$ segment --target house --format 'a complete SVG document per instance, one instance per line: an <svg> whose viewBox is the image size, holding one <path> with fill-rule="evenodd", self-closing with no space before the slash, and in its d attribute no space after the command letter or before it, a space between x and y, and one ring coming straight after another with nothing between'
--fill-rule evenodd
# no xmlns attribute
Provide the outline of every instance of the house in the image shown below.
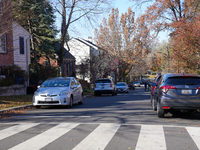
<svg viewBox="0 0 200 150"><path fill-rule="evenodd" d="M30 54L30 46L29 39L30 41L30 36L29 32L25 30L25 29L12 19L11 4L11 0L0 0L0 75L3 75L5 68L17 65L29 75ZM26 82L26 86L28 86L29 82L27 78Z"/></svg>
<svg viewBox="0 0 200 150"><path fill-rule="evenodd" d="M91 82L96 75L95 76L95 72L92 72L92 63L95 59L95 58L98 54L100 48L92 42L92 38L89 37L88 40L87 40L80 38L73 38L69 40L67 44L65 43L64 47L68 50L69 50L71 54L75 57L76 61L76 77L80 79L84 80L88 82ZM68 47L67 45L68 43Z"/></svg>
<svg viewBox="0 0 200 150"><path fill-rule="evenodd" d="M75 57L68 51L64 48L64 54L63 58L64 66L65 75L68 76L75 76ZM58 56L60 48L60 44L58 41L56 44L55 42L54 57L56 59L49 58L49 60L44 56L40 57L38 62L41 66L46 67L59 67L58 62Z"/></svg>
<svg viewBox="0 0 200 150"><path fill-rule="evenodd" d="M72 55L65 47L64 49L63 64L64 64L63 69L63 71L65 71L64 75L65 74L67 76L71 76L75 77L75 72L76 74L75 69L75 64L76 60L74 56L75 55ZM60 47L60 43L56 43L56 47L55 52L58 53L59 53Z"/></svg>

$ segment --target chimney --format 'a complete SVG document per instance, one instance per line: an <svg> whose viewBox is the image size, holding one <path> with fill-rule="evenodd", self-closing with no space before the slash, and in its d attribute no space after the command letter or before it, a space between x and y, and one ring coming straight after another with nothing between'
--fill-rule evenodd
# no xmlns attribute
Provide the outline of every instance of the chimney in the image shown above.
<svg viewBox="0 0 200 150"><path fill-rule="evenodd" d="M89 36L88 39L88 41L93 42L93 40L91 36Z"/></svg>

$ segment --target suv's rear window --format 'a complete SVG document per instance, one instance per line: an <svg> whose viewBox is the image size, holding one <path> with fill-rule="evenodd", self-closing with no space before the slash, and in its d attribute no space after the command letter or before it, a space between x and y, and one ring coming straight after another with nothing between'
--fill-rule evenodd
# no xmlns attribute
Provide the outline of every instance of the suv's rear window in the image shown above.
<svg viewBox="0 0 200 150"><path fill-rule="evenodd" d="M171 77L166 80L166 84L182 85L200 85L200 78L198 77Z"/></svg>
<svg viewBox="0 0 200 150"><path fill-rule="evenodd" d="M97 80L96 83L111 83L111 81L109 80Z"/></svg>

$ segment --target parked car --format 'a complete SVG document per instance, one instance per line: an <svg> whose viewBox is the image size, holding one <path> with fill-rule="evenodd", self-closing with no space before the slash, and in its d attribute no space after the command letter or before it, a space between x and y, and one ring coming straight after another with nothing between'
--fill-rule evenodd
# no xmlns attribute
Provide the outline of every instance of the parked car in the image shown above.
<svg viewBox="0 0 200 150"><path fill-rule="evenodd" d="M140 81L135 81L134 84L135 87L140 87Z"/></svg>
<svg viewBox="0 0 200 150"><path fill-rule="evenodd" d="M129 88L127 84L124 82L119 82L116 84L117 90L117 92L124 92L128 93L129 92Z"/></svg>
<svg viewBox="0 0 200 150"><path fill-rule="evenodd" d="M41 84L35 92L33 98L33 106L37 107L38 108L42 106L46 106L63 105L69 106L71 108L75 102L76 103L82 104L83 102L83 90L81 85L75 78L71 77L55 77L57 78L52 78L48 79Z"/></svg>
<svg viewBox="0 0 200 150"><path fill-rule="evenodd" d="M157 92L156 87L158 84L158 83L162 76L161 74L158 74L154 81L154 83L152 83L151 88L150 92L151 90L151 101L150 102L153 110L156 111L157 109L157 100L154 99L155 92L156 94Z"/></svg>
<svg viewBox="0 0 200 150"><path fill-rule="evenodd" d="M117 94L117 90L116 86L112 80L113 79L105 78L101 78L97 80L96 81L94 90L94 94L95 96L99 95L100 96L102 94L112 94L112 96L116 95Z"/></svg>
<svg viewBox="0 0 200 150"><path fill-rule="evenodd" d="M154 99L157 99L157 114L159 118L165 117L163 115L169 112L176 115L177 111L182 112L192 112L196 111L200 109L200 77L199 75L185 74L164 74L161 78L156 88L158 92L154 95Z"/></svg>
<svg viewBox="0 0 200 150"><path fill-rule="evenodd" d="M134 83L131 82L128 84L129 90L134 90L135 88Z"/></svg>

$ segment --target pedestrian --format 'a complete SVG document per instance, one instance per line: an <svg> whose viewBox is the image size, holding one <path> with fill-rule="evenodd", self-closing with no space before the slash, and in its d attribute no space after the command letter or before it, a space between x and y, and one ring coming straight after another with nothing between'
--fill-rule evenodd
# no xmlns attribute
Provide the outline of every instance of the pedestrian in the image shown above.
<svg viewBox="0 0 200 150"><path fill-rule="evenodd" d="M147 82L146 81L144 82L145 86L145 91L146 93L147 86Z"/></svg>

